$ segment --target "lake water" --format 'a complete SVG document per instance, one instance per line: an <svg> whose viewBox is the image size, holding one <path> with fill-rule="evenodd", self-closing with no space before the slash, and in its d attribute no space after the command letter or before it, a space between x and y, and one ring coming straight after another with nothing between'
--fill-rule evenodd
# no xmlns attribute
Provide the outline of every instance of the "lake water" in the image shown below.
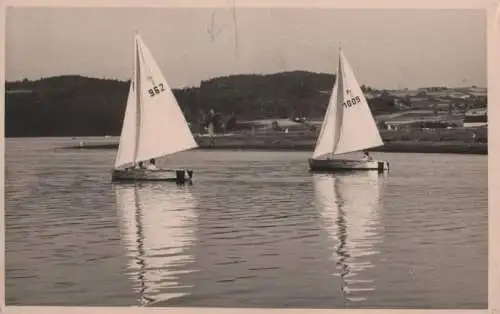
<svg viewBox="0 0 500 314"><path fill-rule="evenodd" d="M111 184L110 171L114 158L115 150L65 150L56 148L75 143L70 139L6 139L6 305L126 306L135 305L172 306L351 308L487 308L487 157L474 155L406 154L373 153L374 157L386 159L392 166L388 175L369 173L334 175L312 175L307 168L308 152L216 151L188 151L159 162L159 166L170 164L195 168L193 186L178 187L170 183Z"/></svg>

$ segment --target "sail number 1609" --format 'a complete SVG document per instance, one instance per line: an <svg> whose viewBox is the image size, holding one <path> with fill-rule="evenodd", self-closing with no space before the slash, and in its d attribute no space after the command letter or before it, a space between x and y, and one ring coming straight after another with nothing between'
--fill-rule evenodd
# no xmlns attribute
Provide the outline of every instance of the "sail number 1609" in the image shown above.
<svg viewBox="0 0 500 314"><path fill-rule="evenodd" d="M355 96L350 99L343 102L343 107L346 108L351 107L361 102L361 100L359 96Z"/></svg>
<svg viewBox="0 0 500 314"><path fill-rule="evenodd" d="M149 96L152 97L156 95L161 93L161 92L165 91L164 85L161 83L160 82L157 86L153 86L153 88L149 89L148 92Z"/></svg>

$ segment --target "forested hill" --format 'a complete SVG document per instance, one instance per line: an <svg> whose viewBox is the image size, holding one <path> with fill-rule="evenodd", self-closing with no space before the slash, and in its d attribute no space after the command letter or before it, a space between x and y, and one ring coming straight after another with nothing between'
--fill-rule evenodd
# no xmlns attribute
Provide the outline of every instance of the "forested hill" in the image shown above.
<svg viewBox="0 0 500 314"><path fill-rule="evenodd" d="M123 117L129 82L116 80L91 78L79 76L58 76L32 81L26 80L6 83L6 137L35 136L74 136L119 135L121 130L121 122ZM232 115L239 120L265 118L288 118L298 114L310 117L323 115L335 77L329 74L322 74L300 71L295 71L266 75L236 75L216 78L201 82L200 87L177 89L173 91L187 119L197 126L206 114L212 109L224 119Z"/></svg>

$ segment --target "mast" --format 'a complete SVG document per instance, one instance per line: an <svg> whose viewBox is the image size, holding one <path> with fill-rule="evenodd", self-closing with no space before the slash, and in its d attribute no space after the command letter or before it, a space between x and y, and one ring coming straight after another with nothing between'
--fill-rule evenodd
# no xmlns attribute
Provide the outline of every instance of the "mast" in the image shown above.
<svg viewBox="0 0 500 314"><path fill-rule="evenodd" d="M343 77L342 56L342 49L343 48L339 47L339 55L338 68L336 80L337 80L337 96L335 108L335 126L334 124L335 136L332 145L332 157L334 156L338 143L340 139L340 133L342 130L343 108L344 92L343 93L344 87Z"/></svg>
<svg viewBox="0 0 500 314"><path fill-rule="evenodd" d="M140 77L141 73L140 70L139 47L138 33L136 31L135 36L135 77L136 99L136 108L137 112L136 117L136 135L134 153L133 160L134 166L137 162L137 159L139 143L140 136L141 122L141 86Z"/></svg>

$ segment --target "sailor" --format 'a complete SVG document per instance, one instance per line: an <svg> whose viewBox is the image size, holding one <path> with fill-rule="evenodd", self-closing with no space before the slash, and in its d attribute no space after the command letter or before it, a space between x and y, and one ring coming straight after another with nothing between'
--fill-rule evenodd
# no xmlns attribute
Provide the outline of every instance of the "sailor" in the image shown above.
<svg viewBox="0 0 500 314"><path fill-rule="evenodd" d="M371 161L372 159L373 158L369 155L368 151L364 151L364 155L362 160L367 161Z"/></svg>
<svg viewBox="0 0 500 314"><path fill-rule="evenodd" d="M138 163L135 167L135 169L143 169L145 168L143 162L141 161L139 162Z"/></svg>
<svg viewBox="0 0 500 314"><path fill-rule="evenodd" d="M149 160L149 164L147 168L149 170L158 170L158 169L155 164L155 158L154 160L153 158Z"/></svg>

